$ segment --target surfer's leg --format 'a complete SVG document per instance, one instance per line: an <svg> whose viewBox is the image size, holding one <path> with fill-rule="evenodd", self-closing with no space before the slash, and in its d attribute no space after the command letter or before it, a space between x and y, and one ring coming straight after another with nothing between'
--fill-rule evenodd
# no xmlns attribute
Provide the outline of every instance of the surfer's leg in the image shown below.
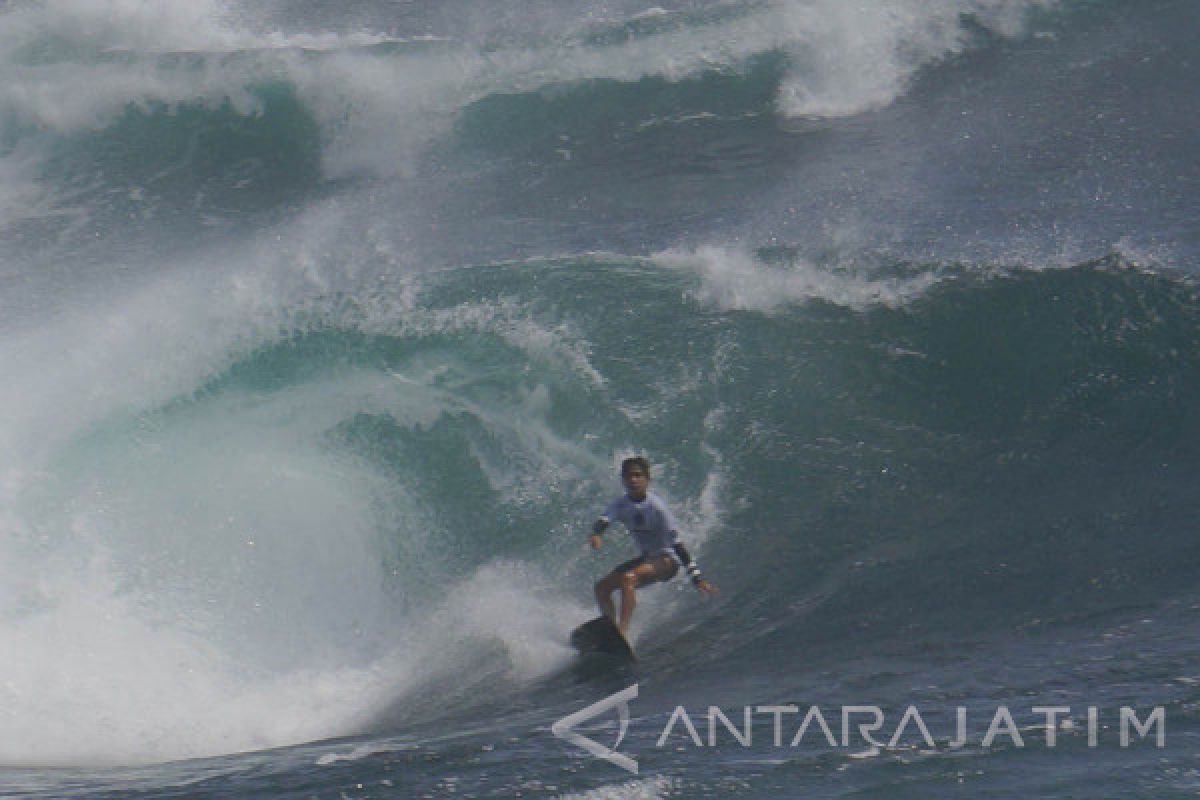
<svg viewBox="0 0 1200 800"><path fill-rule="evenodd" d="M616 613L612 597L612 593L617 589L617 584L614 578L615 573L611 573L594 584L594 593L597 604L602 614L615 621L616 619Z"/></svg>
<svg viewBox="0 0 1200 800"><path fill-rule="evenodd" d="M655 582L667 580L674 575L678 568L677 563L669 556L664 555L646 560L634 567L619 574L622 597L620 616L617 626L623 635L627 634L636 604L636 589Z"/></svg>
<svg viewBox="0 0 1200 800"><path fill-rule="evenodd" d="M636 604L636 589L639 584L637 571L643 569L653 569L650 565L644 564L642 566L624 573L620 577L621 601L620 618L616 624L623 636L627 633Z"/></svg>
<svg viewBox="0 0 1200 800"><path fill-rule="evenodd" d="M623 563L614 568L610 573L594 584L594 592L597 604L602 614L617 622L617 615L612 597L613 593L622 587L622 582L625 574L645 563L644 559L639 557Z"/></svg>

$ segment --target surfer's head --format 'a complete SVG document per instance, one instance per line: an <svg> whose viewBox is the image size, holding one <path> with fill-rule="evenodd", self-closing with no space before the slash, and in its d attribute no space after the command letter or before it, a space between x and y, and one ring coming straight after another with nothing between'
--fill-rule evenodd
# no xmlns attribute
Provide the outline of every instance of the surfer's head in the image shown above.
<svg viewBox="0 0 1200 800"><path fill-rule="evenodd" d="M639 456L625 459L621 465L621 473L622 481L630 496L637 501L645 497L650 481L650 468L647 459Z"/></svg>

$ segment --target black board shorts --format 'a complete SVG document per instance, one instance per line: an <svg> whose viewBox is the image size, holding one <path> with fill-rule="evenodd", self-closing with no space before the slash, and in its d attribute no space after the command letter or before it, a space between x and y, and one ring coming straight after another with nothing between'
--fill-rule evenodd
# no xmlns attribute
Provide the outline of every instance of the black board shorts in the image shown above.
<svg viewBox="0 0 1200 800"><path fill-rule="evenodd" d="M651 558L643 555L622 563L613 568L612 573L621 573L629 571L651 560ZM670 580L678 573L679 568L679 564L676 559L665 553L661 553L652 558L662 558L669 559L671 566L670 573L658 579L663 582Z"/></svg>

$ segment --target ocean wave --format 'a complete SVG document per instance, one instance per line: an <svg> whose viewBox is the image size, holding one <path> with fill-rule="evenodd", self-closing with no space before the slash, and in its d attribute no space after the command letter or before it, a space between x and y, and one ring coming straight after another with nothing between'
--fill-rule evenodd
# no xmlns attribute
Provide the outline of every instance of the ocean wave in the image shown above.
<svg viewBox="0 0 1200 800"><path fill-rule="evenodd" d="M378 48L411 40L378 34L288 34L256 31L233 6L212 2L186 5L88 0L58 0L39 5L19 4L5 12L6 88L0 95L0 117L17 130L40 129L66 136L107 126L129 107L231 107L244 116L263 113L256 86L279 81L291 86L319 122L332 147L325 159L332 175L363 170L387 172L397 156L423 146L459 110L488 95L533 92L556 85L601 80L631 82L653 76L681 82L711 71L740 70L751 57L779 51L791 62L779 90L778 109L786 116L847 116L882 106L899 96L916 70L969 47L972 35L963 18L1002 35L1019 35L1029 11L1045 4L1030 0L918 3L896 0L884 8L792 0L691 17L687 25L672 25L643 34L607 38L559 36L500 49L485 49L444 36L440 46L409 52ZM76 79L81 47L88 66L88 80ZM426 45L438 37L418 37Z"/></svg>

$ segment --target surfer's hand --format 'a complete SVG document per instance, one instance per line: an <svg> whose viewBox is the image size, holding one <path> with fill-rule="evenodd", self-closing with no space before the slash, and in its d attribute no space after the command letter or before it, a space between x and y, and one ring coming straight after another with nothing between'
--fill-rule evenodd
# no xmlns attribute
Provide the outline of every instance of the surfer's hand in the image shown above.
<svg viewBox="0 0 1200 800"><path fill-rule="evenodd" d="M703 579L701 580L695 583L696 589L705 595L714 596L719 595L719 588Z"/></svg>
<svg viewBox="0 0 1200 800"><path fill-rule="evenodd" d="M597 534L592 534L590 537L590 543L593 549L597 550L601 549L602 545L602 537Z"/></svg>

